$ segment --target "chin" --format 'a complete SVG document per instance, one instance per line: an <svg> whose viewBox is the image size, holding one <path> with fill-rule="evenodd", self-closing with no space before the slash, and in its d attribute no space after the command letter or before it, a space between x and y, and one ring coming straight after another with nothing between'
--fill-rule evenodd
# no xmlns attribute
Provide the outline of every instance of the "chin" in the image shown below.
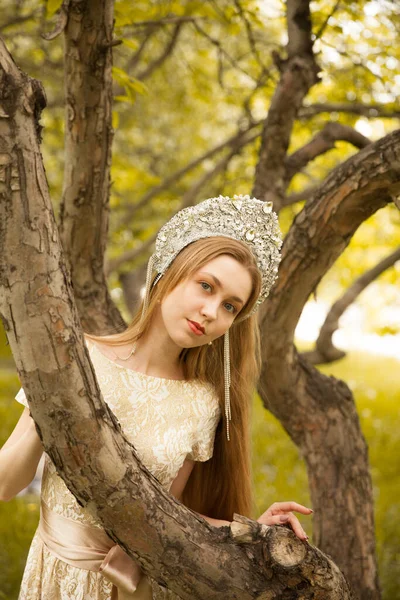
<svg viewBox="0 0 400 600"><path fill-rule="evenodd" d="M178 345L184 349L196 348L201 346L205 344L204 343L198 342L195 341L197 340L191 340L188 342L189 341L183 342L184 343L178 342L177 345Z"/></svg>

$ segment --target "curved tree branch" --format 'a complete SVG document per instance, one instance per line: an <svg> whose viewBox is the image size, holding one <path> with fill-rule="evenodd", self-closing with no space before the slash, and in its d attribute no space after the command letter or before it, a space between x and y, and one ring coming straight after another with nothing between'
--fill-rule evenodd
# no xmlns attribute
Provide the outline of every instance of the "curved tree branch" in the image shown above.
<svg viewBox="0 0 400 600"><path fill-rule="evenodd" d="M159 26L173 24L179 24L187 22L194 22L200 20L205 20L208 18L204 16L183 16L171 15L164 18L153 20L134 21L130 24L126 24L125 27L138 27Z"/></svg>
<svg viewBox="0 0 400 600"><path fill-rule="evenodd" d="M236 7L238 14L243 22L246 32L247 37L251 51L255 59L261 68L262 72L266 72L267 68L263 62L260 52L257 47L256 39L249 17L250 11L244 9L242 5L240 0L233 0Z"/></svg>
<svg viewBox="0 0 400 600"><path fill-rule="evenodd" d="M250 72L247 71L240 66L238 59L234 58L223 46L219 39L208 33L204 28L200 26L198 22L194 21L193 23L194 27L198 32L201 35L213 45L217 50L218 55L221 62L223 56L231 66L244 74L247 78L252 79L255 84L257 84L257 81Z"/></svg>
<svg viewBox="0 0 400 600"><path fill-rule="evenodd" d="M330 122L325 125L321 131L316 134L312 140L289 156L285 160L286 172L285 177L287 185L290 183L291 179L309 163L317 157L335 148L335 141L347 141L359 149L363 148L370 143L370 140L350 126L346 126L336 122Z"/></svg>
<svg viewBox="0 0 400 600"><path fill-rule="evenodd" d="M308 187L299 192L295 192L285 197L282 203L282 208L296 203L302 201L308 201L314 194L320 186L316 184Z"/></svg>
<svg viewBox="0 0 400 600"><path fill-rule="evenodd" d="M68 15L70 0L64 0L61 6L58 11L57 18L56 22L53 28L50 32L43 32L41 35L42 38L48 41L54 40L57 37L63 32L67 24L68 20Z"/></svg>
<svg viewBox="0 0 400 600"><path fill-rule="evenodd" d="M155 70L162 66L162 65L172 53L177 43L182 26L185 21L178 21L178 22L169 41L161 53L160 56L153 61L143 70L133 75L135 79L142 81L150 77ZM147 35L143 38L137 51L129 59L125 68L126 73L131 73L138 64L141 56L144 51L146 46L159 28L157 25L147 26ZM124 86L114 84L113 89L113 97L125 94Z"/></svg>
<svg viewBox="0 0 400 600"><path fill-rule="evenodd" d="M322 113L328 113L341 112L349 114L355 114L369 118L386 118L391 119L396 118L400 118L400 110L389 110L384 105L372 104L369 105L355 102L356 103L315 103L301 108L298 115L299 119L307 119Z"/></svg>
<svg viewBox="0 0 400 600"><path fill-rule="evenodd" d="M347 354L333 345L332 336L339 326L339 319L347 309L358 297L367 286L374 281L384 272L400 260L400 246L396 250L358 278L332 306L320 330L315 349L308 352L302 353L302 357L312 364L319 364L332 362L344 357Z"/></svg>
<svg viewBox="0 0 400 600"><path fill-rule="evenodd" d="M135 69L139 62L146 47L156 33L159 27L153 26L147 28L144 36L140 43L139 48L132 55L129 59L124 70L128 73ZM114 95L118 95L121 90L117 89L119 90L114 92Z"/></svg>
<svg viewBox="0 0 400 600"><path fill-rule="evenodd" d="M172 53L178 41L179 37L182 27L183 22L178 22L174 29L171 37L168 43L158 58L153 61L142 71L138 73L135 77L142 81L149 77L157 68L159 68Z"/></svg>
<svg viewBox="0 0 400 600"><path fill-rule="evenodd" d="M341 0L337 0L334 6L332 7L315 35L315 40L320 39L322 36L325 30L328 25L328 22L338 9L341 3Z"/></svg>

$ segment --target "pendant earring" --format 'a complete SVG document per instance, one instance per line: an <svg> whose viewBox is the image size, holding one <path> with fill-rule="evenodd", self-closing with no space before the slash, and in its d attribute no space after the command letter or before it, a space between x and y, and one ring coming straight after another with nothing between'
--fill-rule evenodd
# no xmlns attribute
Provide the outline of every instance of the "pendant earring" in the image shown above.
<svg viewBox="0 0 400 600"><path fill-rule="evenodd" d="M230 351L229 328L224 335L224 361L225 401L225 408L226 426L227 440L230 441L229 426L229 422L231 419L230 394L231 377L230 368Z"/></svg>
<svg viewBox="0 0 400 600"><path fill-rule="evenodd" d="M207 343L209 344L207 345L212 345L213 342L211 341Z"/></svg>

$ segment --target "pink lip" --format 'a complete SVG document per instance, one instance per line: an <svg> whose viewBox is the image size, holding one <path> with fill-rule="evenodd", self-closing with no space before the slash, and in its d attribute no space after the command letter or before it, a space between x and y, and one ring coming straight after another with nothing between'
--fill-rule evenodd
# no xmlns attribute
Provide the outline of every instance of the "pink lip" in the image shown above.
<svg viewBox="0 0 400 600"><path fill-rule="evenodd" d="M198 328L194 323L189 320L188 321L189 327L190 327L192 331L198 335L203 335L203 331Z"/></svg>

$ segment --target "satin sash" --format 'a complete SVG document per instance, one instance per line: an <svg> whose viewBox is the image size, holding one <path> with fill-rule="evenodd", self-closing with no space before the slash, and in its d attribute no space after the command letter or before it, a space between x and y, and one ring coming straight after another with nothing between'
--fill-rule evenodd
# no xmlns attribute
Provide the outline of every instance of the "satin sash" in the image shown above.
<svg viewBox="0 0 400 600"><path fill-rule="evenodd" d="M46 503L42 499L40 509L40 518L38 530L43 542L51 553L64 562L74 567L101 573L107 580L113 584L111 600L151 600L152 596L151 586L147 578L142 572L138 563L129 557L120 546L114 543L104 530L69 519L50 510Z"/></svg>

